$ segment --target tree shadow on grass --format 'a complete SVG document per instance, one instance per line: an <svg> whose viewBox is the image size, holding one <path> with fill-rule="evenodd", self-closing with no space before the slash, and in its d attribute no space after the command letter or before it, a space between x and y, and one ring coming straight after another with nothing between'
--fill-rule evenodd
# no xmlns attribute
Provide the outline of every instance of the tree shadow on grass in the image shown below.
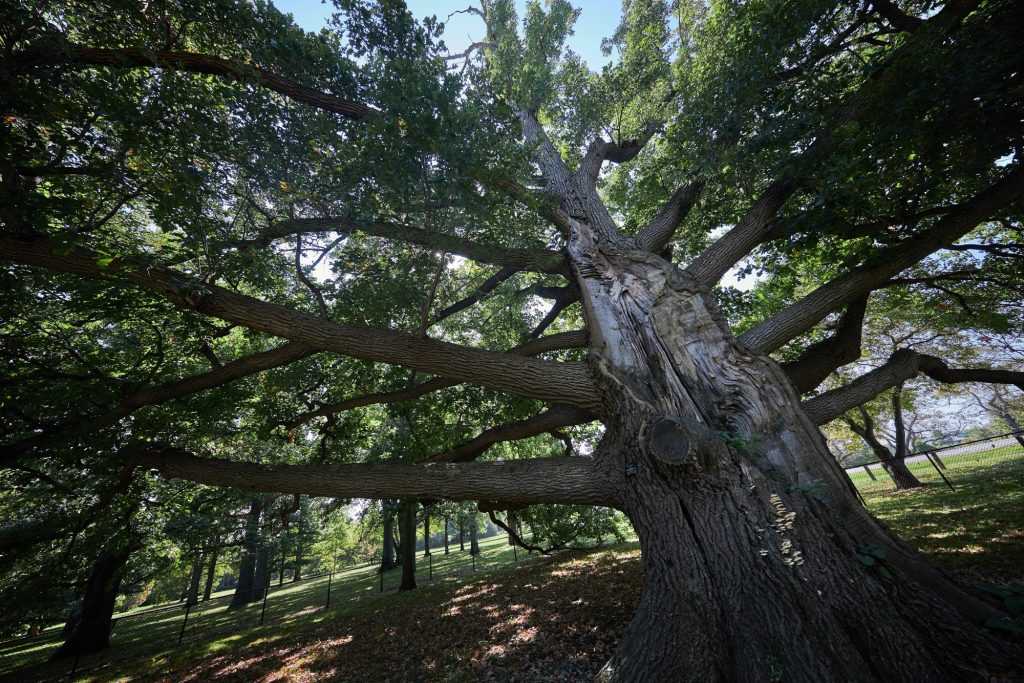
<svg viewBox="0 0 1024 683"><path fill-rule="evenodd" d="M234 681L279 681L296 679L354 681L583 680L593 678L611 654L636 605L642 581L637 551L611 551L594 555L574 554L461 583L449 578L409 593L395 594L339 616L326 611L311 617L319 622L313 626L297 622L245 647L155 675L152 680L199 681L211 679Z"/></svg>

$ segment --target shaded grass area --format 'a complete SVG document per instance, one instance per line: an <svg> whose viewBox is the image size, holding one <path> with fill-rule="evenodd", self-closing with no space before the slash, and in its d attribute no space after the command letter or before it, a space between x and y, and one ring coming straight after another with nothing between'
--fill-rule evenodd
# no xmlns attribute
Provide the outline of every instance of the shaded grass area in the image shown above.
<svg viewBox="0 0 1024 683"><path fill-rule="evenodd" d="M183 649L191 643L216 642L226 634L236 634L240 630L258 628L263 615L264 629L273 624L292 624L324 611L335 612L349 603L370 599L391 598L401 581L400 568L384 573L381 594L381 575L375 564L358 566L335 572L331 578L324 576L294 583L271 584L264 615L262 600L239 609L228 609L232 591L226 591L220 596L191 608L186 624L184 603L175 603L162 608L141 611L137 609L118 615L112 633L110 651L80 660L79 670L84 672L149 653L176 647L180 635ZM453 551L446 557L440 549L434 550L429 560L420 553L417 559L417 580L421 586L431 584L430 574L436 582L456 580L516 565L516 554L508 543L505 535L480 540L481 553L474 558L467 552ZM19 680L29 680L66 677L72 666L72 662L46 663L47 659L62 641L60 626L54 626L41 636L0 644L0 680L13 673ZM519 560L529 561L522 549L518 549ZM327 611L328 584L330 584L330 607Z"/></svg>
<svg viewBox="0 0 1024 683"><path fill-rule="evenodd" d="M400 571L385 573L385 593L380 594L380 575L374 566L355 567L335 574L330 582L331 606L326 609L328 577L271 588L264 626L258 627L261 602L233 612L224 608L227 598L203 605L191 616L181 647L175 647L184 612L179 608L135 618L135 630L122 630L127 618L115 628L111 651L82 661L76 680L239 681L326 680L357 681L454 680L589 680L609 657L634 608L643 577L635 543L592 553L573 552L550 559L527 561L522 551L518 568L505 536L484 539L475 574L469 553L433 554L434 581L427 580L428 566L421 553L417 560L419 591L396 594ZM867 499L870 510L941 565L966 580L1008 586L1024 582L1024 458L988 452L984 461L968 467L948 462L957 490L953 493L941 483ZM70 665L38 665L58 643L54 640L0 646L0 680L66 680Z"/></svg>
<svg viewBox="0 0 1024 683"><path fill-rule="evenodd" d="M980 448L974 452L945 455L939 451L938 456L943 467L936 468L929 460L920 456L913 456L907 460L906 465L913 475L926 486L933 486L950 491L939 471L958 489L961 481L970 486L979 477L987 477L985 473L989 468L1007 463L1012 467L1015 462L1024 473L1024 447L1015 444L998 448ZM896 491L894 482L880 466L870 467L871 475L864 466L849 470L850 478L871 508L873 497L890 495Z"/></svg>
<svg viewBox="0 0 1024 683"><path fill-rule="evenodd" d="M1014 457L1003 457L972 468L955 469L950 461L951 479L957 490L951 491L942 483L930 483L919 488L866 498L869 509L903 538L920 549L935 562L965 580L1007 586L1024 582L1024 458L1019 454Z"/></svg>

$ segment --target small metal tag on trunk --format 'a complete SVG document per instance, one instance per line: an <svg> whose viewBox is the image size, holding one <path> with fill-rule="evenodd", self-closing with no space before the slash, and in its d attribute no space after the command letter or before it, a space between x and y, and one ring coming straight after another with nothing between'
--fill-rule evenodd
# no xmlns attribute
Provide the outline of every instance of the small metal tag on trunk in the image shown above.
<svg viewBox="0 0 1024 683"><path fill-rule="evenodd" d="M625 468L625 476L630 477L628 476L633 476L637 475L638 471L638 467L636 463L628 463Z"/></svg>

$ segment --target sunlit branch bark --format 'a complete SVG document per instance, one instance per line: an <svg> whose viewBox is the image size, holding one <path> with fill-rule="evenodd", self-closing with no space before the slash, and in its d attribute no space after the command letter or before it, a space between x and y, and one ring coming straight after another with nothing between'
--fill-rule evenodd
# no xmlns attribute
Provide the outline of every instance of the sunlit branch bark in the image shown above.
<svg viewBox="0 0 1024 683"><path fill-rule="evenodd" d="M557 252L541 248L531 249L513 248L479 243L453 235L427 231L413 226L384 221L362 222L340 217L285 219L272 225L252 240L239 240L225 245L240 248L247 246L266 246L275 240L303 233L361 233L391 240L396 240L465 257L471 260L522 270L568 275L569 271L564 256Z"/></svg>
<svg viewBox="0 0 1024 683"><path fill-rule="evenodd" d="M861 376L844 386L803 402L803 409L815 424L821 425L870 400L887 389L893 388L914 377L920 372L932 379L944 383L978 382L983 383L1014 384L1024 392L1024 372L981 368L968 368L962 369L950 368L942 359L908 349L900 349L894 353L885 364Z"/></svg>
<svg viewBox="0 0 1024 683"><path fill-rule="evenodd" d="M180 51L140 49L131 47L112 49L71 44L61 47L50 45L37 45L15 54L14 61L22 66L45 64L64 64L70 67L102 66L116 68L158 68L220 76L261 86L299 102L355 120L364 120L377 116L380 112L364 104L323 92L259 66L237 63L217 56Z"/></svg>
<svg viewBox="0 0 1024 683"><path fill-rule="evenodd" d="M739 337L739 341L749 347L766 353L778 349L788 341L810 329L830 312L884 285L894 276L938 250L952 243L997 212L1009 206L1024 196L1024 165L1017 165L994 184L952 210L932 226L897 244L881 249L863 265L838 277L815 290L769 319L759 324Z"/></svg>
<svg viewBox="0 0 1024 683"><path fill-rule="evenodd" d="M868 298L864 296L850 304L832 335L824 340L811 345L795 360L780 365L792 382L798 393L804 393L817 387L837 368L855 361L861 356L862 329Z"/></svg>
<svg viewBox="0 0 1024 683"><path fill-rule="evenodd" d="M635 237L638 247L655 253L660 252L671 240L679 226L685 219L698 199L706 183L702 177L691 181L680 187L640 232Z"/></svg>
<svg viewBox="0 0 1024 683"><path fill-rule="evenodd" d="M642 151L661 125L654 123L649 123L644 129L639 138L614 142L604 140L599 138L591 142L577 171L580 176L588 180L591 184L596 183L602 166L605 161L617 164L625 163L632 160Z"/></svg>
<svg viewBox="0 0 1024 683"><path fill-rule="evenodd" d="M300 414L281 424L290 429L306 423L318 417L324 417L348 410L369 405L397 402L417 398L441 389L457 386L460 382L441 377L412 386L392 391L368 394L354 397L341 401L326 404L315 409ZM586 346L586 336L584 331L580 330L551 335L533 340L512 349L508 353L531 356L546 352L571 348L580 348Z"/></svg>
<svg viewBox="0 0 1024 683"><path fill-rule="evenodd" d="M301 493L317 497L391 499L408 497L459 500L495 500L518 504L552 503L606 505L615 501L615 489L595 463L587 458L548 458L498 462L409 464L401 463L286 465L268 465L200 457L177 448L128 447L120 453L127 461L135 465L158 470L166 478L179 478L208 485L225 486L247 491L274 493Z"/></svg>
<svg viewBox="0 0 1024 683"><path fill-rule="evenodd" d="M499 173L478 171L472 176L485 187L495 189L536 211L543 217L551 222L563 235L568 233L570 224L568 215L553 203L551 196L526 187L520 183Z"/></svg>
<svg viewBox="0 0 1024 683"><path fill-rule="evenodd" d="M220 319L308 345L316 349L369 360L400 365L499 390L557 403L565 403L590 410L599 408L598 394L588 368L582 363L548 361L461 346L384 329L343 325L301 313L285 306L265 302L215 285L200 283L177 271L117 258L103 268L98 264L98 255L79 249L65 251L54 244L41 239L0 234L0 251L5 259L94 279L114 279L144 288L177 304Z"/></svg>
<svg viewBox="0 0 1024 683"><path fill-rule="evenodd" d="M469 462L475 460L493 445L502 442L519 440L539 435L561 427L582 424L594 420L594 415L574 407L556 405L545 411L524 420L502 425L485 430L475 438L460 444L446 451L425 458L422 462Z"/></svg>
<svg viewBox="0 0 1024 683"><path fill-rule="evenodd" d="M438 312L431 321L431 325L435 325L445 319L475 304L519 271L513 268L503 268L476 287L470 295Z"/></svg>
<svg viewBox="0 0 1024 683"><path fill-rule="evenodd" d="M142 388L126 393L117 403L97 412L81 416L73 421L51 427L41 433L0 448L0 463L9 462L32 451L50 447L115 424L143 407L156 405L221 386L250 375L286 365L316 353L314 348L298 343L289 343L270 351L254 354L218 367L211 371L182 379Z"/></svg>

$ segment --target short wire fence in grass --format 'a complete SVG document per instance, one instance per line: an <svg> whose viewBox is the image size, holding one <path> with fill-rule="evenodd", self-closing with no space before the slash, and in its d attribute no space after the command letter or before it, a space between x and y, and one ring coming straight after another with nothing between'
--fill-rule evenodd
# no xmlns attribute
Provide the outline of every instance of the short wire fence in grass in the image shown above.
<svg viewBox="0 0 1024 683"><path fill-rule="evenodd" d="M241 605L231 606L236 597L234 591L192 603L187 601L115 614L110 635L110 648L104 652L74 660L47 662L48 658L64 640L61 626L50 627L39 634L0 641L0 680L8 680L8 676L22 680L71 680L121 661L204 642L223 634L293 620L367 596L393 592L401 585L401 566L385 572L378 571L376 561L286 582L270 580L266 586L251 589ZM440 548L425 556L421 550L417 552L417 581L430 581L517 565L526 553L512 546L510 554L505 543L506 536L502 535L500 545L481 548L481 553L472 556L468 549L444 555Z"/></svg>
<svg viewBox="0 0 1024 683"><path fill-rule="evenodd" d="M953 444L883 461L877 459L845 468L862 498L891 494L903 490L911 490L924 486L938 486L955 492L958 483L1002 474L1008 470L1019 471L1024 480L1024 445L1020 444L1024 436L1022 431Z"/></svg>

